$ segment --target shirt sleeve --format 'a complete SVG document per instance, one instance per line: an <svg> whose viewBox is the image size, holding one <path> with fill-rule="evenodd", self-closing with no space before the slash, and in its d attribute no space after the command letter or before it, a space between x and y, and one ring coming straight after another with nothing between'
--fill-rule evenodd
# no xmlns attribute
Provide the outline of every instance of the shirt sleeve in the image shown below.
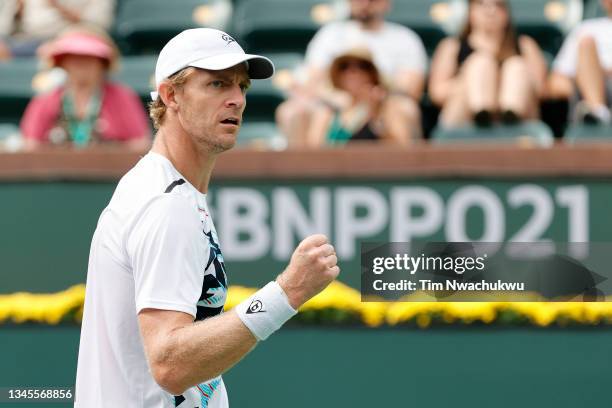
<svg viewBox="0 0 612 408"><path fill-rule="evenodd" d="M175 194L164 194L152 200L140 214L127 237L126 247L133 272L135 291L136 313L145 308L180 311L196 317L197 303L201 293L205 266L209 250L208 240L202 231L201 222L197 212L185 197Z"/></svg>
<svg viewBox="0 0 612 408"><path fill-rule="evenodd" d="M305 63L309 66L317 68L326 68L334 58L337 51L337 42L335 26L336 25L330 24L319 29L308 45L305 55Z"/></svg>
<svg viewBox="0 0 612 408"><path fill-rule="evenodd" d="M396 55L397 68L395 70L396 73L408 70L425 74L427 69L428 59L426 51L423 43L419 36L415 33L406 29L402 34L401 39L398 35L398 40L395 44L402 44L401 48Z"/></svg>

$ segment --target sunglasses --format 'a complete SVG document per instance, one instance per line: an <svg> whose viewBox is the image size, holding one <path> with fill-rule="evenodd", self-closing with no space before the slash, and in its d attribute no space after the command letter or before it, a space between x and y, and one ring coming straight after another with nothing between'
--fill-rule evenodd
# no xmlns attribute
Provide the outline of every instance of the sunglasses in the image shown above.
<svg viewBox="0 0 612 408"><path fill-rule="evenodd" d="M349 69L356 69L364 71L372 71L372 66L369 62L358 60L349 61L351 60L347 61L343 61L339 63L338 67L340 71L345 71Z"/></svg>

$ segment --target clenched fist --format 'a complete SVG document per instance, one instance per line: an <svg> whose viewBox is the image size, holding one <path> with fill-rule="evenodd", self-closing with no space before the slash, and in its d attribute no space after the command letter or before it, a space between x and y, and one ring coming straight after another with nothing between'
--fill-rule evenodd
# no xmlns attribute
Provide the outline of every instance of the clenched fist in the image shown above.
<svg viewBox="0 0 612 408"><path fill-rule="evenodd" d="M320 292L332 282L338 275L340 270L337 264L337 259L334 247L328 243L327 236L320 234L316 234L305 238L297 247L292 256L289 264L285 270L277 277L277 281L287 295L290 304L296 310L308 300Z"/></svg>

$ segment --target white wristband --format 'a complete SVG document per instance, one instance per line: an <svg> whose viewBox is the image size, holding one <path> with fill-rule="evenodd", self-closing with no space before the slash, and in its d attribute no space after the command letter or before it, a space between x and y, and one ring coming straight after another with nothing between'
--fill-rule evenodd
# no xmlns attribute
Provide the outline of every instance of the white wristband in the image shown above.
<svg viewBox="0 0 612 408"><path fill-rule="evenodd" d="M292 308L284 291L276 281L272 281L247 299L236 306L235 309L239 317L258 340L265 340L274 332L279 329L282 325L298 312Z"/></svg>

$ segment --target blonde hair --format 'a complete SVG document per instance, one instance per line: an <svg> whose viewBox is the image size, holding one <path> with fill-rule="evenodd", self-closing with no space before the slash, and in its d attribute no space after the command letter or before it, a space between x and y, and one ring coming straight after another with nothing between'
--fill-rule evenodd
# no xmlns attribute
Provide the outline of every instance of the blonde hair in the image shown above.
<svg viewBox="0 0 612 408"><path fill-rule="evenodd" d="M149 111L149 115L153 123L154 129L157 130L161 127L167 108L159 94L158 97L148 105ZM191 67L180 70L163 81L166 82L178 89L184 85L191 73L195 71L195 68Z"/></svg>

